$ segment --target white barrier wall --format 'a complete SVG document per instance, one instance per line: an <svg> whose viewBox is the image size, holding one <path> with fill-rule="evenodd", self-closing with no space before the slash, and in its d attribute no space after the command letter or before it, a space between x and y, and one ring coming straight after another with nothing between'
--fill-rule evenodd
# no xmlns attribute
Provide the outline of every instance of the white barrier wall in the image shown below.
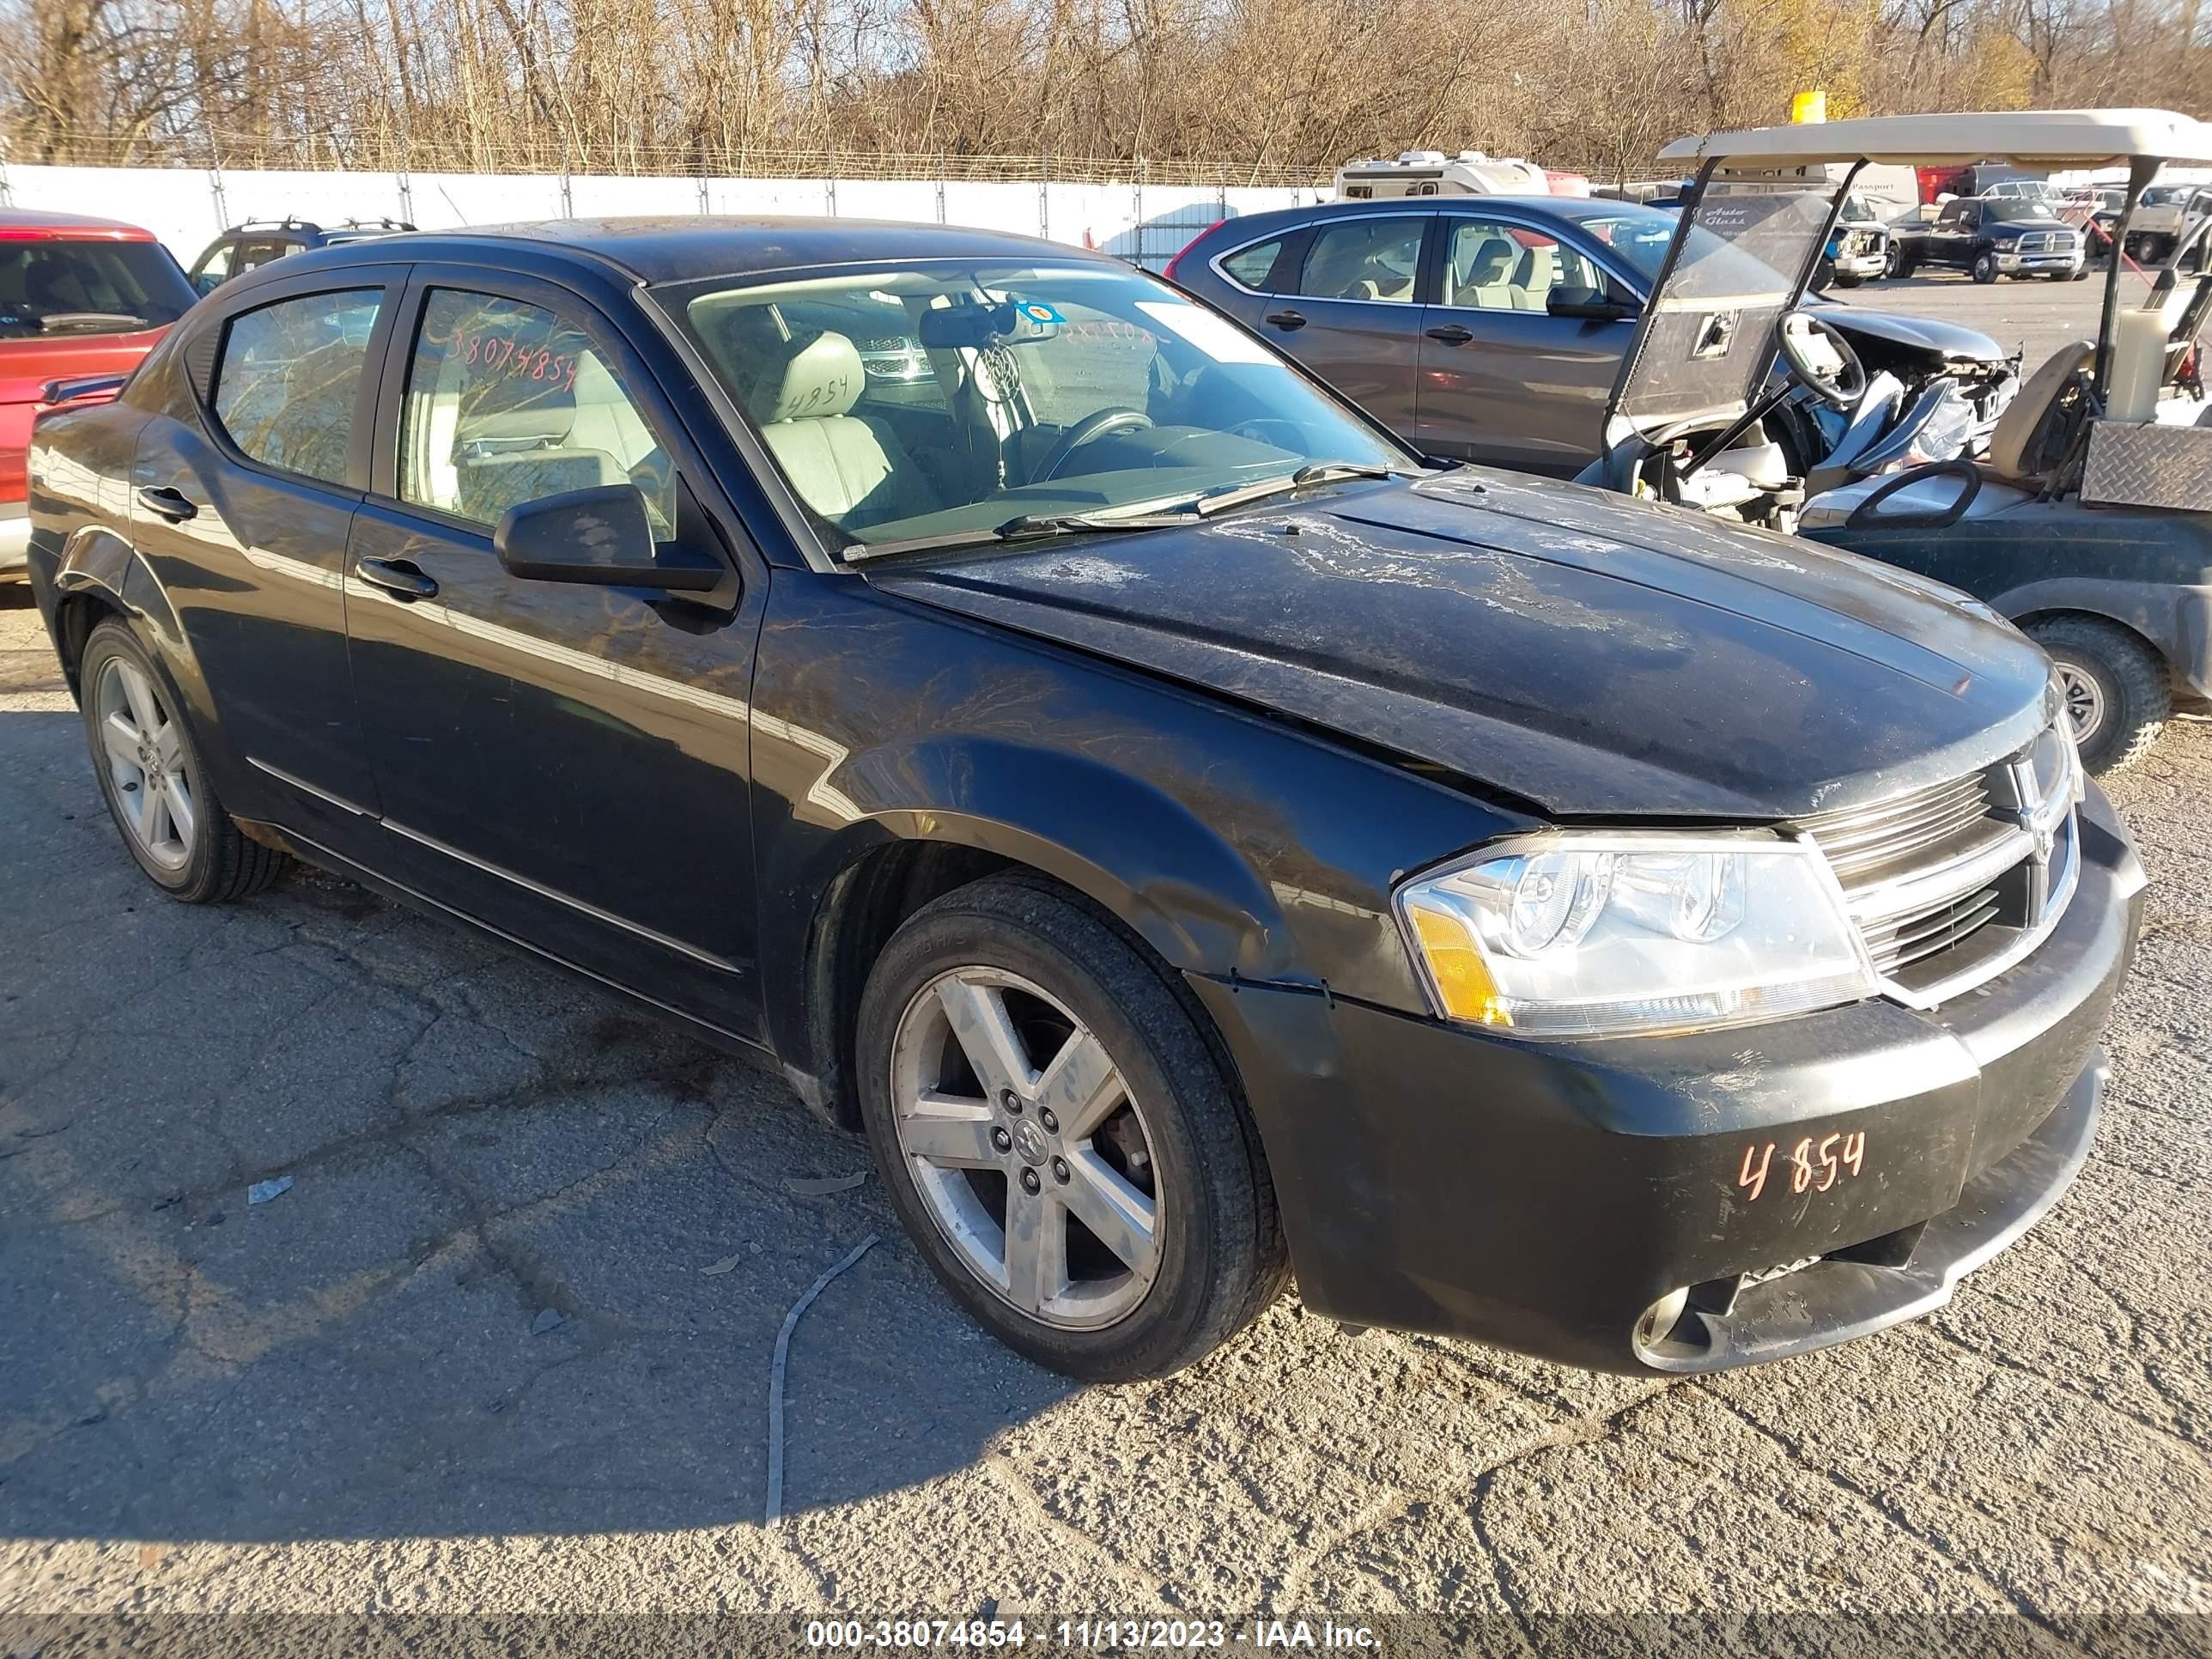
<svg viewBox="0 0 2212 1659"><path fill-rule="evenodd" d="M295 217L328 225L351 218L404 220L427 229L566 216L785 215L900 220L1009 230L1100 249L1158 270L1197 233L1218 220L1324 199L1327 190L1222 188L1072 183L801 179L295 172L210 172L150 168L0 166L0 206L82 212L151 228L187 265L222 229L247 221Z"/></svg>

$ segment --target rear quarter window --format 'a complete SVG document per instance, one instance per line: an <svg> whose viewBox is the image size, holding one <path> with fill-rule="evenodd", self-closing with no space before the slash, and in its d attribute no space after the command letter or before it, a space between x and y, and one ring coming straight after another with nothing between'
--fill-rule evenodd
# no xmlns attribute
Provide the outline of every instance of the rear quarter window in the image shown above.
<svg viewBox="0 0 2212 1659"><path fill-rule="evenodd" d="M270 467L336 484L345 482L357 397L383 291L368 288L294 297L242 313L228 320L216 369L212 400L216 418L229 438L248 457Z"/></svg>
<svg viewBox="0 0 2212 1659"><path fill-rule="evenodd" d="M1273 292L1273 274L1284 246L1284 239L1277 238L1230 254L1221 260L1221 270L1241 285L1258 292Z"/></svg>

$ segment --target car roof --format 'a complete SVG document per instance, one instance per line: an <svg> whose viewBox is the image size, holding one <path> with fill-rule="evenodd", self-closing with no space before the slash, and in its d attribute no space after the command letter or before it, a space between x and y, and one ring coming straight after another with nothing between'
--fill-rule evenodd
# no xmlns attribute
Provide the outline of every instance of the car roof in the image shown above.
<svg viewBox="0 0 2212 1659"><path fill-rule="evenodd" d="M577 257L615 268L647 284L858 264L949 258L1121 264L1109 256L1028 236L935 224L821 217L684 217L574 219L494 225L453 231L398 233L335 245L298 258L332 264L364 260L425 259L460 253L477 258L505 246Z"/></svg>
<svg viewBox="0 0 2212 1659"><path fill-rule="evenodd" d="M2172 112L2149 108L1877 115L1680 137L1661 150L1661 160L1754 159L1777 166L1865 160L1887 163L1971 163L1998 157L2023 164L2097 165L2137 157L2212 163L2212 125Z"/></svg>
<svg viewBox="0 0 2212 1659"><path fill-rule="evenodd" d="M1497 207L1576 222L1595 218L1647 214L1666 218L1665 211L1648 204L1597 197L1456 193L1426 196L1346 200L1279 209L1222 220L1190 244L1194 248L1202 241L1212 246L1231 240L1245 246L1289 228L1338 218L1355 218L1395 213L1434 213L1439 210Z"/></svg>
<svg viewBox="0 0 2212 1659"><path fill-rule="evenodd" d="M90 216L29 210L0 209L0 239L16 240L74 238L150 242L156 240L152 232L128 223Z"/></svg>

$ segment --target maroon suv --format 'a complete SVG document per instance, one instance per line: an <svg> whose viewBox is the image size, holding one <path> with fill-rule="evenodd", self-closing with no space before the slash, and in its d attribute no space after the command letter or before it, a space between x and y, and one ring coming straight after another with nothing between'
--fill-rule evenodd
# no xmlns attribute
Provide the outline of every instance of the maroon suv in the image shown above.
<svg viewBox="0 0 2212 1659"><path fill-rule="evenodd" d="M25 457L33 421L45 406L45 389L58 380L129 374L197 298L180 266L149 231L118 222L77 215L0 210L0 580L20 577L24 568L27 533Z"/></svg>

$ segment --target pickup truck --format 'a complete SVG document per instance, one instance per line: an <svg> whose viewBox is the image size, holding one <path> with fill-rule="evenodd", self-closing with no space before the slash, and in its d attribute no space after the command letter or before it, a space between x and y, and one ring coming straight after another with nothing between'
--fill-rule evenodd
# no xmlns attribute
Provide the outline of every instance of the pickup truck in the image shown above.
<svg viewBox="0 0 2212 1659"><path fill-rule="evenodd" d="M33 419L46 407L46 390L58 381L128 374L197 298L179 264L149 232L124 223L74 215L9 210L0 212L0 581L22 579L29 526L27 505L26 454Z"/></svg>
<svg viewBox="0 0 2212 1659"><path fill-rule="evenodd" d="M1923 267L1952 268L1967 272L1976 283L1990 283L2003 276L2040 276L2060 281L2083 279L2088 270L2083 234L2059 219L2040 201L2014 198L1958 198L1945 203L1933 222L1923 228L1902 223L1892 227L1897 252L1893 267L1899 276L1909 276Z"/></svg>

